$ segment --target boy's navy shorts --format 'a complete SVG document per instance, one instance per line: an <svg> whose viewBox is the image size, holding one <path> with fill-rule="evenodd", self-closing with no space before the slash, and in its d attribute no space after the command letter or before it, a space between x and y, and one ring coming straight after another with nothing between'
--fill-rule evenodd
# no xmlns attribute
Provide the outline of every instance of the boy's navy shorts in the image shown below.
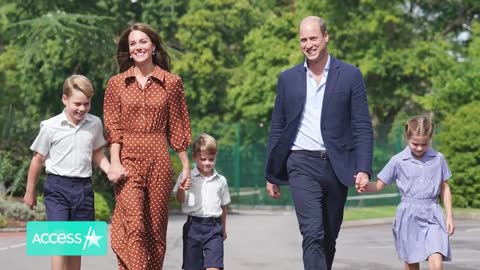
<svg viewBox="0 0 480 270"><path fill-rule="evenodd" d="M220 218L204 218L189 216L183 228L183 260L182 269L187 270L202 270L206 268L217 268L222 269L224 268L223 261L224 252L223 241L223 228Z"/></svg>
<svg viewBox="0 0 480 270"><path fill-rule="evenodd" d="M95 220L94 201L94 196L91 177L86 178L70 177L61 176L52 174L48 174L46 181L44 183L44 201L46 209L47 220L52 221L91 221Z"/></svg>

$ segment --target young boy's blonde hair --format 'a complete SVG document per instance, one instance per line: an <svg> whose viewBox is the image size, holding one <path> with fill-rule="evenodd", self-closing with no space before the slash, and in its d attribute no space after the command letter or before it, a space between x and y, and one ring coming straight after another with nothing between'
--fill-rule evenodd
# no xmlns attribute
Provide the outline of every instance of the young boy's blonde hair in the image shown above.
<svg viewBox="0 0 480 270"><path fill-rule="evenodd" d="M202 153L216 155L217 151L217 144L215 138L208 134L204 133L203 132L193 143L192 152L192 156L195 157L200 153Z"/></svg>
<svg viewBox="0 0 480 270"><path fill-rule="evenodd" d="M72 90L77 90L83 93L87 98L91 98L94 94L94 90L91 81L86 77L82 75L79 75L75 74L77 75L72 75L67 78L64 82L63 89L63 94L69 98L72 94Z"/></svg>

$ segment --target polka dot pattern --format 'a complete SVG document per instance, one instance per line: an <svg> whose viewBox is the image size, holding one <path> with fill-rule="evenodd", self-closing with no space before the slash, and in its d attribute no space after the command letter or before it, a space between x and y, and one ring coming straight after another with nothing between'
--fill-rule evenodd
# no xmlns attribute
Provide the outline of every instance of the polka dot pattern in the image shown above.
<svg viewBox="0 0 480 270"><path fill-rule="evenodd" d="M135 78L133 67L123 73L114 76L109 80L105 94L104 107L104 113L107 144L117 143L121 144L121 160L127 175L126 179L117 184L115 188L116 205L113 217L111 234L112 248L117 255L119 269L162 269L166 246L166 233L168 221L168 206L172 189L172 173L171 164L168 152L168 145L176 151L183 151L187 149L191 141L191 129L182 82L180 78L156 66L143 90L139 85Z"/></svg>

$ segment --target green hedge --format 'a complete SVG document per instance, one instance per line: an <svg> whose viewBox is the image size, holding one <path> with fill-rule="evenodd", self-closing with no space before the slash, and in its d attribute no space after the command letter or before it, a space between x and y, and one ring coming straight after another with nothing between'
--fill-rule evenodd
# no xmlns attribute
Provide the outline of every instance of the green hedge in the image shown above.
<svg viewBox="0 0 480 270"><path fill-rule="evenodd" d="M440 143L439 150L445 155L452 173L452 178L449 182L452 190L454 206L469 208L480 208L480 111L480 101L475 101L461 107L453 114L446 117L442 124L442 130L438 137Z"/></svg>
<svg viewBox="0 0 480 270"><path fill-rule="evenodd" d="M94 195L95 215L95 219L98 220L105 221L109 222L111 219L111 211L109 205L103 195L95 191Z"/></svg>

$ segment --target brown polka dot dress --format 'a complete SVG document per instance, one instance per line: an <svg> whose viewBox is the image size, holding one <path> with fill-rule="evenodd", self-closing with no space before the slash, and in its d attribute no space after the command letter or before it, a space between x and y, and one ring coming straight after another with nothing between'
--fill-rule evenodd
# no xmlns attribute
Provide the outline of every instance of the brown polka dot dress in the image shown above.
<svg viewBox="0 0 480 270"><path fill-rule="evenodd" d="M119 268L132 270L143 269L162 269L166 246L166 234L168 219L168 206L172 189L172 176L171 163L168 151L168 145L177 152L186 150L191 142L191 130L182 82L180 78L156 66L148 80L143 90L135 78L133 67L126 71L111 78L108 83L105 94L104 105L104 112L106 136L108 144L117 143L121 145L121 160L126 172L126 179L116 184L115 191L116 205L112 220L111 237L112 249L117 254Z"/></svg>

